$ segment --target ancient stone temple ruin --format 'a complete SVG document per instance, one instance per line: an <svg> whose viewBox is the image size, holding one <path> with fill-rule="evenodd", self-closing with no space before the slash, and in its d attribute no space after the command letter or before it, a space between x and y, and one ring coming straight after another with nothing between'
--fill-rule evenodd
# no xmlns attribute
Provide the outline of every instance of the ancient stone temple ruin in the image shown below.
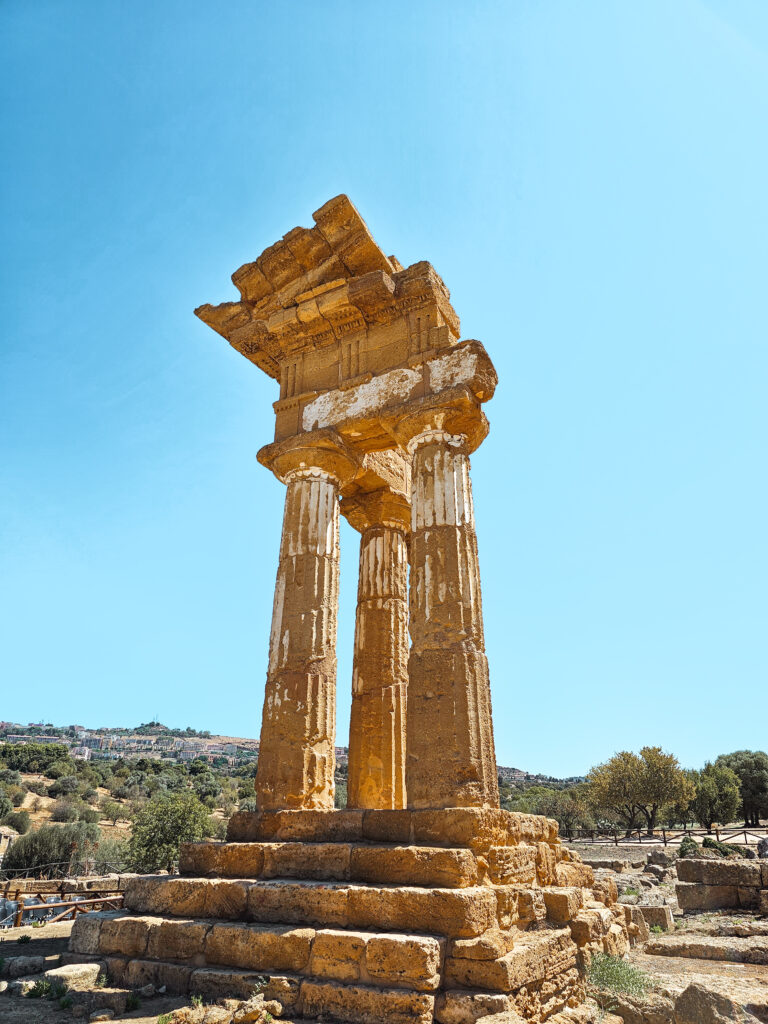
<svg viewBox="0 0 768 1024"><path fill-rule="evenodd" d="M153 982L208 997L247 995L261 986L289 1018L362 1022L466 1024L481 1019L567 1020L583 998L583 965L593 950L622 952L638 927L610 884L596 885L591 870L561 846L554 821L500 811L469 460L489 432L483 405L493 397L497 375L482 344L463 340L448 291L430 263L403 266L379 249L350 200L340 195L315 212L313 229L296 228L232 275L240 300L201 307L195 313L279 385L274 441L259 451L259 460L287 487L273 610L256 788L260 811L233 815L226 842L184 846L179 875L136 878L125 893L128 912L81 916L73 929L72 954L105 956L109 974L121 983ZM336 656L340 514L361 534L346 810L334 810Z"/></svg>

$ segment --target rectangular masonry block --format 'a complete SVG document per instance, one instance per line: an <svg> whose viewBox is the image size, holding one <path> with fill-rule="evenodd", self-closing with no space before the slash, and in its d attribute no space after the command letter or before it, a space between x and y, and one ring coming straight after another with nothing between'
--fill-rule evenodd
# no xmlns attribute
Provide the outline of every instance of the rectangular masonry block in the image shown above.
<svg viewBox="0 0 768 1024"><path fill-rule="evenodd" d="M583 905L583 892L581 888L575 887L552 887L544 890L543 895L547 912L548 919L554 923L565 925L572 919Z"/></svg>
<svg viewBox="0 0 768 1024"><path fill-rule="evenodd" d="M362 838L367 841L382 843L411 844L412 840L412 826L413 812L406 809L398 810L371 810L364 810L362 826Z"/></svg>
<svg viewBox="0 0 768 1024"><path fill-rule="evenodd" d="M331 842L353 842L362 840L362 830L363 810L331 810L327 811L303 810L281 810L261 812L236 812L230 819L227 838L229 842L286 842L293 841L326 843Z"/></svg>
<svg viewBox="0 0 768 1024"><path fill-rule="evenodd" d="M702 883L685 883L677 882L676 887L676 894L680 908L685 911L692 910L709 910L739 907L737 886L723 885L706 885Z"/></svg>
<svg viewBox="0 0 768 1024"><path fill-rule="evenodd" d="M514 1009L514 1003L509 996L499 993L475 992L458 989L441 992L436 998L434 1016L438 1024L474 1024L478 1021L487 1019L487 1024L493 1024L494 1015L503 1014ZM516 1024L513 1016L507 1020L500 1016L498 1024Z"/></svg>
<svg viewBox="0 0 768 1024"><path fill-rule="evenodd" d="M263 845L258 843L197 843L195 844L182 844L180 851L180 874L200 877L213 876L247 879L261 877L264 858Z"/></svg>
<svg viewBox="0 0 768 1024"><path fill-rule="evenodd" d="M120 984L133 988L139 988L151 983L157 987L165 986L170 994L183 994L188 992L193 969L187 966L149 960L134 959L127 962L123 978L115 979ZM114 976L110 971L110 978Z"/></svg>
<svg viewBox="0 0 768 1024"><path fill-rule="evenodd" d="M390 847L374 846L353 846L351 854L350 879L360 881L422 886L447 887L464 887L477 884L477 863L474 854L466 849L446 849L411 846Z"/></svg>
<svg viewBox="0 0 768 1024"><path fill-rule="evenodd" d="M248 999L252 996L264 991L264 976L255 972L211 967L195 969L191 974L188 991L202 996L205 1002L214 1002L221 998L229 998ZM293 1009L298 1001L298 981L295 981L296 999L292 1006L285 1006L286 1009ZM274 984L277 979L270 977L267 987Z"/></svg>
<svg viewBox="0 0 768 1024"><path fill-rule="evenodd" d="M655 927L660 928L664 931L670 931L674 930L674 920L670 906L641 906L637 908L642 916L648 928Z"/></svg>
<svg viewBox="0 0 768 1024"><path fill-rule="evenodd" d="M349 886L348 920L352 926L410 932L424 926L426 921L431 932L454 938L470 937L484 933L495 921L496 899L493 890L485 887L473 887L462 889L429 889L413 887L385 888Z"/></svg>
<svg viewBox="0 0 768 1024"><path fill-rule="evenodd" d="M351 982L359 980L367 942L371 933L332 929L318 930L312 945L311 958L308 973L314 977L343 982Z"/></svg>
<svg viewBox="0 0 768 1024"><path fill-rule="evenodd" d="M554 873L554 881L557 886L565 886L592 887L595 882L593 869L589 865L581 863L560 861L556 866Z"/></svg>
<svg viewBox="0 0 768 1024"><path fill-rule="evenodd" d="M497 927L493 927L482 935L467 939L456 939L451 942L450 951L451 956L462 959L472 959L495 960L509 952L514 948L515 933L514 929L502 930Z"/></svg>
<svg viewBox="0 0 768 1024"><path fill-rule="evenodd" d="M521 844L517 846L491 846L487 856L488 870L491 881L496 884L533 883L536 879L536 847Z"/></svg>
<svg viewBox="0 0 768 1024"><path fill-rule="evenodd" d="M569 923L570 931L574 941L580 947L594 942L601 941L603 936L607 933L613 923L612 913L607 909L598 909L592 907L581 909Z"/></svg>
<svg viewBox="0 0 768 1024"><path fill-rule="evenodd" d="M761 884L761 865L757 862L742 860L726 860L684 858L677 860L677 877L682 882L695 882L715 886L743 886L759 888Z"/></svg>
<svg viewBox="0 0 768 1024"><path fill-rule="evenodd" d="M263 844L263 865L262 878L290 878L343 881L350 877L350 867L351 845L347 843L317 843L287 842Z"/></svg>
<svg viewBox="0 0 768 1024"><path fill-rule="evenodd" d="M389 990L363 986L343 986L332 983L322 983L311 981L304 981L301 986L302 1013L306 1017L329 1017L334 1020L356 1024L431 1024L433 1018L434 996L430 994L396 990Z"/></svg>
<svg viewBox="0 0 768 1024"><path fill-rule="evenodd" d="M536 866L537 880L541 886L547 886L552 885L555 881L555 874L557 862L556 856L552 847L547 842L539 842L536 846Z"/></svg>
<svg viewBox="0 0 768 1024"><path fill-rule="evenodd" d="M254 883L250 886L248 896L248 919L265 923L282 923L320 925L345 925L349 923L348 912L349 887L342 885L325 884L314 882L263 881Z"/></svg>
<svg viewBox="0 0 768 1024"><path fill-rule="evenodd" d="M497 920L500 927L504 930L516 925L524 928L536 923L542 923L546 918L546 908L542 889L534 886L514 885L501 885L489 890L495 893L497 904Z"/></svg>
<svg viewBox="0 0 768 1024"><path fill-rule="evenodd" d="M425 991L436 990L440 984L440 970L444 944L434 938L426 936L379 935L370 937L365 950L365 967L369 977L379 984Z"/></svg>
<svg viewBox="0 0 768 1024"><path fill-rule="evenodd" d="M202 954L206 934L210 928L210 922L198 922L180 919L156 921L151 927L147 947L147 955L150 959L163 960L189 960Z"/></svg>
<svg viewBox="0 0 768 1024"><path fill-rule="evenodd" d="M152 918L126 915L122 917L105 920L102 924L99 940L99 953L104 954L113 953L128 957L143 956L146 952L150 928L161 922Z"/></svg>
<svg viewBox="0 0 768 1024"><path fill-rule="evenodd" d="M75 919L70 936L69 947L70 952L85 954L97 954L99 950L99 942L100 932L103 922L111 917L119 916L121 912L112 912L108 915L102 912L94 912L86 914L81 914Z"/></svg>
<svg viewBox="0 0 768 1024"><path fill-rule="evenodd" d="M205 944L205 959L208 964L251 969L262 971L274 970L303 971L309 963L310 949L315 933L312 928L295 928L275 925L268 927L249 924L215 924L208 933Z"/></svg>
<svg viewBox="0 0 768 1024"><path fill-rule="evenodd" d="M130 880L126 886L125 901L126 908L135 912L190 918L213 918L236 919L245 917L249 882L218 879L183 878L170 876L142 876Z"/></svg>

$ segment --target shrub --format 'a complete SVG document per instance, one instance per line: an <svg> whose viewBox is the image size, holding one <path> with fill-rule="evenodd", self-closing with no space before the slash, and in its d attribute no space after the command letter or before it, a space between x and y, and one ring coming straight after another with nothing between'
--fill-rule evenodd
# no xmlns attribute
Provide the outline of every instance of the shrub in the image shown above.
<svg viewBox="0 0 768 1024"><path fill-rule="evenodd" d="M73 822L78 820L79 816L79 810L75 802L65 799L60 799L54 805L51 812L51 821L56 822Z"/></svg>
<svg viewBox="0 0 768 1024"><path fill-rule="evenodd" d="M56 780L72 774L73 767L73 763L67 760L61 759L48 764L43 773L49 778Z"/></svg>
<svg viewBox="0 0 768 1024"><path fill-rule="evenodd" d="M612 994L624 994L638 997L644 995L648 988L648 980L642 972L619 957L598 953L592 957L587 973L588 982L596 989L602 992Z"/></svg>
<svg viewBox="0 0 768 1024"><path fill-rule="evenodd" d="M31 988L27 993L27 998L34 999L46 998L50 997L52 990L52 985L50 980L45 978L41 978L36 980Z"/></svg>
<svg viewBox="0 0 768 1024"><path fill-rule="evenodd" d="M0 783L7 785L21 785L22 782L20 773L11 769L2 769L0 772Z"/></svg>
<svg viewBox="0 0 768 1024"><path fill-rule="evenodd" d="M48 790L48 795L52 797L71 795L75 794L80 787L80 783L76 775L68 775L60 778L51 785Z"/></svg>
<svg viewBox="0 0 768 1024"><path fill-rule="evenodd" d="M218 818L211 816L209 822L208 837L217 840L225 840L227 835L227 820Z"/></svg>
<svg viewBox="0 0 768 1024"><path fill-rule="evenodd" d="M129 1012L138 1009L141 1005L141 1000L135 992L131 992L128 996L126 1002L126 1010Z"/></svg>
<svg viewBox="0 0 768 1024"><path fill-rule="evenodd" d="M99 843L94 856L94 873L99 874L104 874L112 872L120 872L128 870L129 864L129 845L127 840L112 838L104 838Z"/></svg>
<svg viewBox="0 0 768 1024"><path fill-rule="evenodd" d="M47 796L48 788L45 783L38 781L31 781L26 784L28 791L38 796Z"/></svg>
<svg viewBox="0 0 768 1024"><path fill-rule="evenodd" d="M13 804L10 798L6 793L4 789L0 788L0 818L12 812L13 808Z"/></svg>
<svg viewBox="0 0 768 1024"><path fill-rule="evenodd" d="M741 848L715 840L708 836L703 839L703 847L716 852L722 857L742 857L743 853Z"/></svg>
<svg viewBox="0 0 768 1024"><path fill-rule="evenodd" d="M26 795L26 790L20 786L13 785L5 788L8 796L9 796L14 807L20 807L23 802Z"/></svg>
<svg viewBox="0 0 768 1024"><path fill-rule="evenodd" d="M700 849L697 843L691 837L686 835L681 842L679 849L679 858L695 858L700 856Z"/></svg>
<svg viewBox="0 0 768 1024"><path fill-rule="evenodd" d="M29 934L25 933L18 938L17 943L20 944L26 944L30 942L31 938Z"/></svg>
<svg viewBox="0 0 768 1024"><path fill-rule="evenodd" d="M258 812L259 808L258 800L254 797L250 797L246 799L242 799L239 804L239 810L249 812Z"/></svg>
<svg viewBox="0 0 768 1024"><path fill-rule="evenodd" d="M65 877L69 875L85 873L85 862L92 856L101 834L97 826L83 822L74 822L69 824L44 826L17 839L6 852L0 872L0 878L7 877L11 878L23 873L35 877Z"/></svg>
<svg viewBox="0 0 768 1024"><path fill-rule="evenodd" d="M28 832L30 827L30 815L25 809L18 811L14 811L5 815L2 819L1 823L14 829L18 833L22 835Z"/></svg>

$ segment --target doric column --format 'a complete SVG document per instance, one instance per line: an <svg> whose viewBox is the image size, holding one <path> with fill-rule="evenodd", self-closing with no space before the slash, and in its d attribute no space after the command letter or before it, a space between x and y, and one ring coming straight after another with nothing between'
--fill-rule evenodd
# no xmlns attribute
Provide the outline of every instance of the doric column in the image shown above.
<svg viewBox="0 0 768 1024"><path fill-rule="evenodd" d="M336 647L339 570L339 488L357 468L354 458L329 430L314 439L306 435L263 448L258 457L287 485L282 535L274 599L268 669L255 788L260 810L285 808L330 809L334 807Z"/></svg>
<svg viewBox="0 0 768 1024"><path fill-rule="evenodd" d="M411 511L405 498L390 491L379 491L342 500L341 510L352 525L361 532L358 594L355 631L348 769L348 807L388 809L405 807L405 742L408 659L407 534Z"/></svg>
<svg viewBox="0 0 768 1024"><path fill-rule="evenodd" d="M478 556L471 489L468 435L442 430L445 414L438 413L426 424L415 417L407 447L412 454L410 620L412 644L409 661L406 786L409 808L500 805L492 725L488 664L485 656Z"/></svg>

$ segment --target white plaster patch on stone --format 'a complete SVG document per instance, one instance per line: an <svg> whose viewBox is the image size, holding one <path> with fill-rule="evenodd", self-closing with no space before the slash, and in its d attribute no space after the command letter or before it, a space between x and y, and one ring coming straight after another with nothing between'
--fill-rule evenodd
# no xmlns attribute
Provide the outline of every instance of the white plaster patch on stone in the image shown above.
<svg viewBox="0 0 768 1024"><path fill-rule="evenodd" d="M285 595L286 582L284 576L279 575L276 583L273 607L273 613L270 640L269 659L269 673L274 672L277 667L279 652L279 644Z"/></svg>
<svg viewBox="0 0 768 1024"><path fill-rule="evenodd" d="M428 362L430 390L437 391L465 382L475 375L478 363L478 354L466 348L460 347Z"/></svg>
<svg viewBox="0 0 768 1024"><path fill-rule="evenodd" d="M401 368L387 372L355 387L344 391L337 389L323 393L307 404L303 410L302 425L304 430L318 429L360 416L372 415L389 405L409 399L421 380L421 370Z"/></svg>

